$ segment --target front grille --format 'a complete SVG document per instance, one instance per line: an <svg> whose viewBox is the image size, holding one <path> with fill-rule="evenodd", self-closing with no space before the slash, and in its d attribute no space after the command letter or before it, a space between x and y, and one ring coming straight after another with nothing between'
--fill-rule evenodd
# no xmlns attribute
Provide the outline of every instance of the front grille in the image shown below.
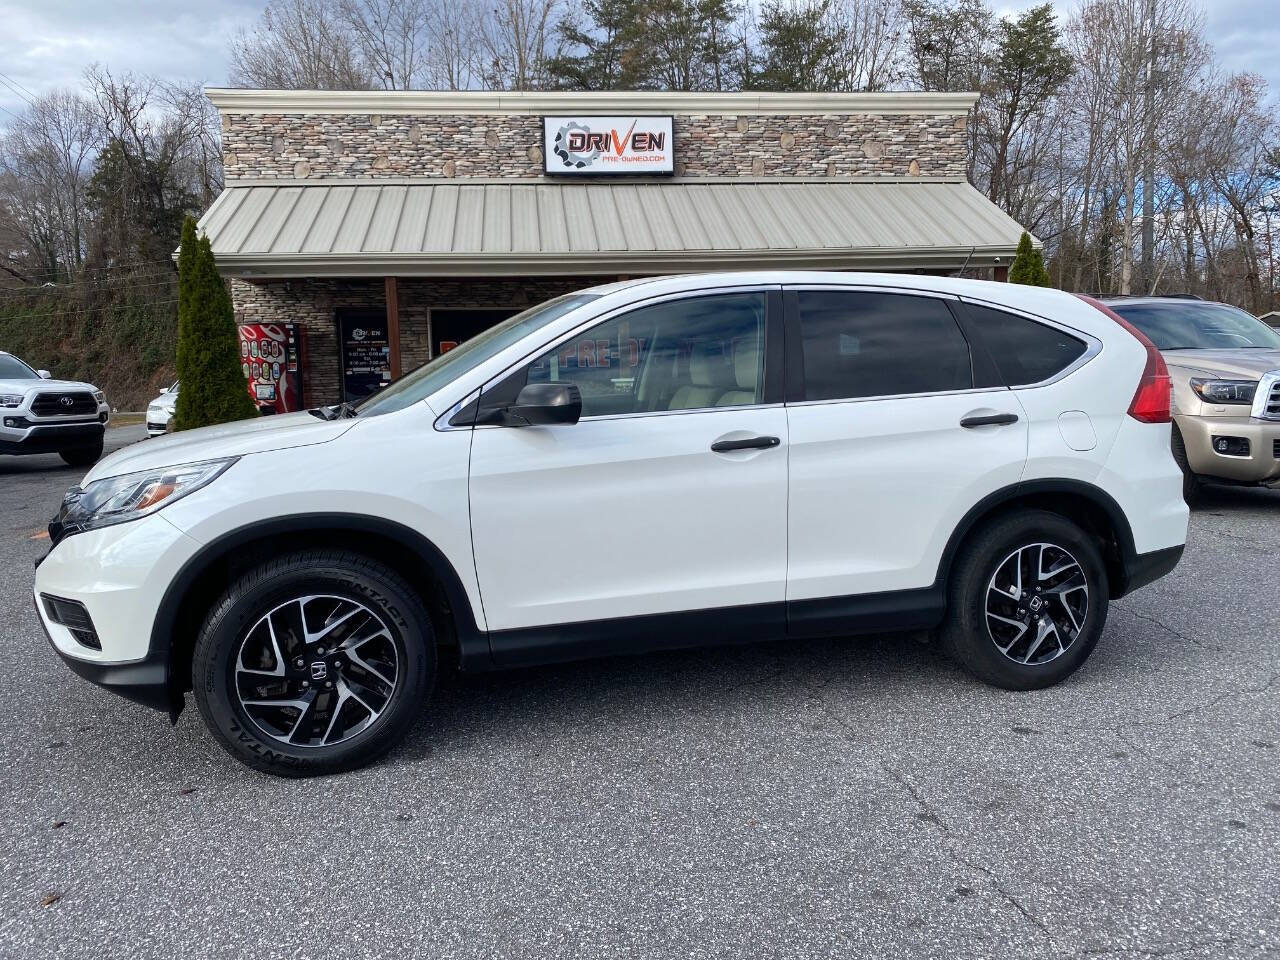
<svg viewBox="0 0 1280 960"><path fill-rule="evenodd" d="M47 615L52 622L66 627L78 643L90 649L101 650L101 644L92 621L86 608L80 602L51 596L46 594L40 594Z"/></svg>
<svg viewBox="0 0 1280 960"><path fill-rule="evenodd" d="M38 394L31 404L31 411L38 416L58 416L96 414L98 405L92 394L88 392L46 392Z"/></svg>
<svg viewBox="0 0 1280 960"><path fill-rule="evenodd" d="M1268 419L1280 419L1280 380L1278 380L1272 385L1263 410L1262 416Z"/></svg>

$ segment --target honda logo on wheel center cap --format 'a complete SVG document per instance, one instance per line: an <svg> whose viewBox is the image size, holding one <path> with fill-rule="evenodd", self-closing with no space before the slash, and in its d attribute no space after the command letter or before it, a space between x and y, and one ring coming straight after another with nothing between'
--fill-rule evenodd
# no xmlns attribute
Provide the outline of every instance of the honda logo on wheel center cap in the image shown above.
<svg viewBox="0 0 1280 960"><path fill-rule="evenodd" d="M312 678L318 680L322 680L326 678L327 674L327 666L325 662L321 661L315 661L310 664L310 670Z"/></svg>

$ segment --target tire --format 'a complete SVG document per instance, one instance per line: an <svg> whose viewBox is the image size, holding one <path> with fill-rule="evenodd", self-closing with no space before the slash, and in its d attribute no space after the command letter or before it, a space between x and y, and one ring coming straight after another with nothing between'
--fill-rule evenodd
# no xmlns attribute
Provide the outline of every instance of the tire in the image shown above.
<svg viewBox="0 0 1280 960"><path fill-rule="evenodd" d="M239 577L211 609L196 641L193 658L194 695L205 724L228 752L251 767L275 775L297 777L336 773L363 766L383 756L404 738L428 699L436 674L436 644L429 617L418 594L393 569L360 554L336 549L294 552L266 562Z"/></svg>
<svg viewBox="0 0 1280 960"><path fill-rule="evenodd" d="M101 457L103 450L103 443L100 439L95 445L60 451L59 454L66 464L77 467L93 465Z"/></svg>
<svg viewBox="0 0 1280 960"><path fill-rule="evenodd" d="M1174 458L1183 475L1183 494L1185 502L1190 506L1194 506L1201 500L1204 489L1204 481L1190 469L1184 440L1178 428L1174 425L1172 431L1172 450Z"/></svg>
<svg viewBox="0 0 1280 960"><path fill-rule="evenodd" d="M1007 690L1028 690L1049 687L1067 678L1085 662L1102 633L1108 610L1108 581L1105 563L1094 539L1074 523L1057 514L1038 510L1017 510L984 526L964 544L953 565L948 592L948 615L941 632L943 648L976 678ZM1017 601L1000 589L1014 590L1014 564L1019 568L1022 594ZM1032 565L1052 573L1042 583L1035 578ZM1087 588L1082 598L1077 582ZM1038 600L1040 613L1033 612Z"/></svg>

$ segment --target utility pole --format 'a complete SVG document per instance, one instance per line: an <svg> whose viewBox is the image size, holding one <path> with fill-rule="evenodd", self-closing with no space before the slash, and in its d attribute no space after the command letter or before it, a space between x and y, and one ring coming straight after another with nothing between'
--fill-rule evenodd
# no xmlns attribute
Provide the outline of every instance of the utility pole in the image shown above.
<svg viewBox="0 0 1280 960"><path fill-rule="evenodd" d="M1155 96L1157 41L1156 16L1157 0L1148 0L1147 5L1149 44L1144 91L1145 135L1142 183L1142 232L1141 291L1148 294L1152 292L1154 276L1154 221L1155 157Z"/></svg>

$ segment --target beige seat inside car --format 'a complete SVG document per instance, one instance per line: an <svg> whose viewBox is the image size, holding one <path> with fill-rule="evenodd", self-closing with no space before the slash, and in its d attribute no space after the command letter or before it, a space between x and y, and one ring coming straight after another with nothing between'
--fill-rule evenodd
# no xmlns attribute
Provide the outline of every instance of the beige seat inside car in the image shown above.
<svg viewBox="0 0 1280 960"><path fill-rule="evenodd" d="M668 406L670 410L707 408L715 406L722 396L736 385L736 378L731 365L725 356L722 344L717 341L703 341L693 345L688 362L689 382L681 385L675 391Z"/></svg>
<svg viewBox="0 0 1280 960"><path fill-rule="evenodd" d="M736 348L733 365L737 389L726 391L716 402L716 406L727 406L748 405L756 403L759 372L759 344L755 341L739 341Z"/></svg>

